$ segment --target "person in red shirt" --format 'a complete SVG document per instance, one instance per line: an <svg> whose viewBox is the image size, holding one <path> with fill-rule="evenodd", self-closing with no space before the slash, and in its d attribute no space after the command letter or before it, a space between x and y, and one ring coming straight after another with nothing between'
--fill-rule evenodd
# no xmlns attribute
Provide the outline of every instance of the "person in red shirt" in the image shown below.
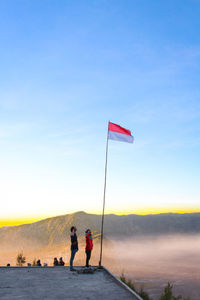
<svg viewBox="0 0 200 300"><path fill-rule="evenodd" d="M85 251L86 253L86 267L89 267L89 261L91 257L91 252L93 248L93 240L92 236L91 231L92 230L88 229L85 231L86 245Z"/></svg>

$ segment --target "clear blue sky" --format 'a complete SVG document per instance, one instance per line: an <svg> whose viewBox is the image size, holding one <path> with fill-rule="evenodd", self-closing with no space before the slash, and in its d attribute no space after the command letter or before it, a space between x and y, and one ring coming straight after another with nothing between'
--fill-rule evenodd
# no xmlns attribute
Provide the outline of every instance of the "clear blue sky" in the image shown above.
<svg viewBox="0 0 200 300"><path fill-rule="evenodd" d="M111 141L109 146L107 212L140 211L154 211L161 209L200 209L199 173L200 124L200 0L148 1L138 0L92 1L49 1L3 0L0 3L0 192L1 205L0 218L6 218L48 216L80 210L101 212L104 175L106 129L108 120L132 130L135 137L135 145Z"/></svg>

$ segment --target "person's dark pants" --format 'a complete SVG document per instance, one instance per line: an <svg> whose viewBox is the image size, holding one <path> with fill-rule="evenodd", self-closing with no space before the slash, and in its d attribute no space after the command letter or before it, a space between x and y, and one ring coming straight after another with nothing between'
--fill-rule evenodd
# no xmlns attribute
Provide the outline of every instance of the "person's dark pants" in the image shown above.
<svg viewBox="0 0 200 300"><path fill-rule="evenodd" d="M91 250L86 250L86 267L89 267L89 261L91 257Z"/></svg>
<svg viewBox="0 0 200 300"><path fill-rule="evenodd" d="M70 269L73 269L73 261L75 257L75 255L78 250L76 249L71 249L71 253L70 264Z"/></svg>

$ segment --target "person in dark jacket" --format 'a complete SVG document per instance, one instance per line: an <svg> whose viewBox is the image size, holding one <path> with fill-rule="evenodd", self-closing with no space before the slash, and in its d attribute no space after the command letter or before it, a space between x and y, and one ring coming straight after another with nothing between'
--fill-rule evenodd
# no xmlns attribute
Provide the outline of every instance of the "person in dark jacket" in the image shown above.
<svg viewBox="0 0 200 300"><path fill-rule="evenodd" d="M93 248L93 240L91 232L90 228L89 230L88 228L85 232L86 246L85 250L86 254L86 267L89 267L89 261L91 257L91 252Z"/></svg>
<svg viewBox="0 0 200 300"><path fill-rule="evenodd" d="M73 263L75 256L75 255L78 250L78 241L76 233L77 230L75 226L72 226L71 229L71 235L70 233L71 241L71 251L70 266L70 271L76 271L73 267Z"/></svg>
<svg viewBox="0 0 200 300"><path fill-rule="evenodd" d="M36 263L36 266L41 266L41 262L39 258Z"/></svg>
<svg viewBox="0 0 200 300"><path fill-rule="evenodd" d="M56 257L55 256L53 264L54 266L58 266L58 261Z"/></svg>

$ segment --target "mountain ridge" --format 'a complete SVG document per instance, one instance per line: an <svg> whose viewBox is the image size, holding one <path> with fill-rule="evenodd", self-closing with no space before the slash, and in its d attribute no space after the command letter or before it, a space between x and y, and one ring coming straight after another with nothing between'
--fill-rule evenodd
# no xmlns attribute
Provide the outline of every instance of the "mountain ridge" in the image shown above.
<svg viewBox="0 0 200 300"><path fill-rule="evenodd" d="M51 219L63 217L76 215L79 214L83 214L96 216L100 217L102 216L101 214L97 214L87 213L83 211L78 211L76 212L70 213L68 214L58 215L50 217L47 217L43 219L36 221L28 223L19 224L15 225L0 226L0 230L3 228L19 227L21 226L33 224L42 222L47 221ZM154 214L152 213L143 215L139 214L113 214L115 213L109 214L105 214L105 217L110 216L122 217L133 216L147 217L148 216L158 216L163 215L161 216L170 215L195 215L200 214L200 212L179 213L175 212L168 212L166 213L158 213Z"/></svg>
<svg viewBox="0 0 200 300"><path fill-rule="evenodd" d="M99 236L101 225L101 215L89 214L82 211L71 214L68 214L45 219L32 223L14 226L0 227L0 250L11 250L14 248L32 248L30 249L49 247L65 243L69 240L70 228L72 225L76 225L80 241L84 239L84 233L87 228L89 228L93 231L94 235ZM174 213L163 213L165 214L143 215L137 215L133 214L127 215L119 215L111 214L105 215L104 232L104 236L108 238L129 238L141 236L153 236L167 234L181 234L200 233L200 213L186 213L182 214Z"/></svg>

